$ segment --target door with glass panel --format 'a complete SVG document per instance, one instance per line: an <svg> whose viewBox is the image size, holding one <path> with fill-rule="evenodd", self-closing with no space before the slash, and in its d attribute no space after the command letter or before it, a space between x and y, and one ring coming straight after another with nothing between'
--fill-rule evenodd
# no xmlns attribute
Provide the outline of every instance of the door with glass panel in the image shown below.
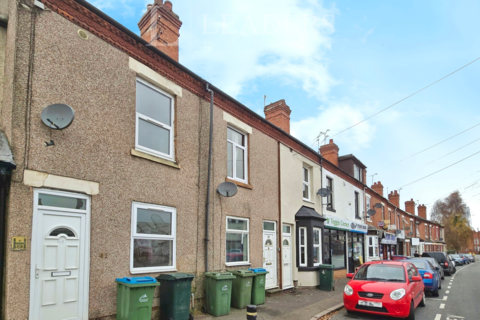
<svg viewBox="0 0 480 320"><path fill-rule="evenodd" d="M88 319L89 247L89 198L85 196L67 193L44 190L36 190L34 196L34 208L31 263L30 314L30 319L43 320Z"/></svg>
<svg viewBox="0 0 480 320"><path fill-rule="evenodd" d="M263 224L263 241L264 245L263 250L263 268L267 270L266 281L265 287L268 288L277 287L277 275L276 271L277 267L276 262L276 222L264 221Z"/></svg>
<svg viewBox="0 0 480 320"><path fill-rule="evenodd" d="M283 265L282 272L283 273L282 277L282 281L283 289L288 288L293 286L292 275L292 259L291 226L285 224L283 225L282 250L282 261Z"/></svg>

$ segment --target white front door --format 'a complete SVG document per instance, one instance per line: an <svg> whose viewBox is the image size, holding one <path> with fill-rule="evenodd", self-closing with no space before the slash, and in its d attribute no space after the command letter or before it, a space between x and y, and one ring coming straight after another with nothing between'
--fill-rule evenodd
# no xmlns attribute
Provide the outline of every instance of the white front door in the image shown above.
<svg viewBox="0 0 480 320"><path fill-rule="evenodd" d="M263 244L264 245L263 252L263 268L269 272L266 276L266 289L278 286L277 285L277 279L276 268L277 270L276 261L276 223L272 222L264 221Z"/></svg>
<svg viewBox="0 0 480 320"><path fill-rule="evenodd" d="M87 212L89 205L88 200L85 196L41 190L37 190L35 194L35 206L32 241L30 319L41 320L59 320L88 319L88 265L88 245L89 229Z"/></svg>
<svg viewBox="0 0 480 320"><path fill-rule="evenodd" d="M282 245L282 249L283 277L283 288L293 287L292 274L292 251L291 236L289 235L283 235Z"/></svg>

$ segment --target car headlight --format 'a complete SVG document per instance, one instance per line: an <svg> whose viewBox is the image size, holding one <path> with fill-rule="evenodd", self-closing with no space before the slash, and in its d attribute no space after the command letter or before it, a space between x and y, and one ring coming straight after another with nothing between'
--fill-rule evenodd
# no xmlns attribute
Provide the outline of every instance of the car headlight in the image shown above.
<svg viewBox="0 0 480 320"><path fill-rule="evenodd" d="M353 294L353 292L354 292L352 288L347 284L344 289L345 294L349 296Z"/></svg>
<svg viewBox="0 0 480 320"><path fill-rule="evenodd" d="M393 300L398 300L405 296L406 292L404 289L398 289L391 292L390 297Z"/></svg>

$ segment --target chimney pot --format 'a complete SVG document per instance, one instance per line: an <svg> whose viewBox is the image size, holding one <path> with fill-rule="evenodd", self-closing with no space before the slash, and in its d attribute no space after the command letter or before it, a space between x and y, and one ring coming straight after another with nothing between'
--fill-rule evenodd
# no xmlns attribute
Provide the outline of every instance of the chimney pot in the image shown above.
<svg viewBox="0 0 480 320"><path fill-rule="evenodd" d="M165 6L168 10L172 11L173 10L173 6L172 2L168 1L165 2Z"/></svg>
<svg viewBox="0 0 480 320"><path fill-rule="evenodd" d="M338 159L339 148L334 142L331 138L329 144L324 145L320 146L320 150L319 151L322 157L324 158L338 167L339 166Z"/></svg>
<svg viewBox="0 0 480 320"><path fill-rule="evenodd" d="M384 187L379 180L378 183L374 182L374 185L370 188L379 194L383 197L383 193Z"/></svg>

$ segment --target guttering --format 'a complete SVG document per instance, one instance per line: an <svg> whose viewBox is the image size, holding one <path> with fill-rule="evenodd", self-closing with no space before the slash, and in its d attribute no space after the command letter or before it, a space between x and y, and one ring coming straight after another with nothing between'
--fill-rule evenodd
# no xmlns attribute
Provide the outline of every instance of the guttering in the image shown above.
<svg viewBox="0 0 480 320"><path fill-rule="evenodd" d="M211 90L208 83L206 83L206 91L210 93L210 113L209 144L208 163L208 167L207 190L206 206L205 229L205 272L208 272L209 268L208 257L209 229L209 217L210 197L211 173L212 151L212 147L213 125L213 114L214 94L213 90Z"/></svg>

